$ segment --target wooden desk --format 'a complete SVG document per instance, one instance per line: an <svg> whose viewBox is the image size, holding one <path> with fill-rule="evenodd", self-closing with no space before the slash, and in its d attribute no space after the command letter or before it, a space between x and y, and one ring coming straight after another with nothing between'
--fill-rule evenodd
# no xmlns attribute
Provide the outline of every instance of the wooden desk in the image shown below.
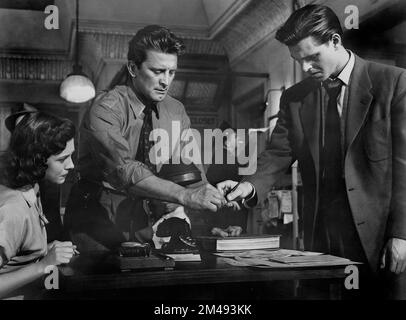
<svg viewBox="0 0 406 320"><path fill-rule="evenodd" d="M142 297L148 299L149 295L153 298L159 293L160 298L187 298L191 299L224 297L225 292L239 298L256 298L254 291L259 290L257 296L268 295L267 290L271 287L275 289L274 281L289 282L292 286L292 281L298 280L321 279L327 279L333 286L329 290L335 294L329 298L340 298L340 288L343 284L346 276L344 272L345 266L314 267L281 269L262 269L230 266L220 258L209 254L203 254L201 262L189 262L177 263L174 270L154 270L150 271L122 272L106 266L106 256L82 255L76 258L69 267L61 269L61 288L55 292L55 297L95 298L107 296L112 297L112 293L117 297ZM213 291L212 295L204 290ZM234 291L238 288L238 293Z"/></svg>

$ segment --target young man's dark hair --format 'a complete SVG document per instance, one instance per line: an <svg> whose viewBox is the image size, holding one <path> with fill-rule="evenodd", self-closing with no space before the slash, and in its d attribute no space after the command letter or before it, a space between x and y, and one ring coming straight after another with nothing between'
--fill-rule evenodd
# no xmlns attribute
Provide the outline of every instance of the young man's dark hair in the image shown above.
<svg viewBox="0 0 406 320"><path fill-rule="evenodd" d="M321 44L325 43L331 39L332 35L337 33L342 37L343 33L341 25L339 20L335 13L327 6L313 5L307 5L293 13L285 23L276 33L276 39L284 44L288 46L293 46L305 38L312 36Z"/></svg>
<svg viewBox="0 0 406 320"><path fill-rule="evenodd" d="M139 67L145 59L147 50L154 50L165 53L180 55L184 53L185 47L183 41L172 33L169 29L158 25L150 25L138 31L129 43L129 48L127 56L128 61L133 61Z"/></svg>

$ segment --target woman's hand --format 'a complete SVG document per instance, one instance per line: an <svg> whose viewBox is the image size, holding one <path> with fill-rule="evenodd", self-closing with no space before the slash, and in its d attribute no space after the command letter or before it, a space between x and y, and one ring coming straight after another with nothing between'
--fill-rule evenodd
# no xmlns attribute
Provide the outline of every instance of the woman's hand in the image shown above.
<svg viewBox="0 0 406 320"><path fill-rule="evenodd" d="M63 242L57 241L48 244L48 252L45 256L41 261L45 269L48 265L55 265L55 266L66 263L69 263L76 251L76 246L69 241Z"/></svg>

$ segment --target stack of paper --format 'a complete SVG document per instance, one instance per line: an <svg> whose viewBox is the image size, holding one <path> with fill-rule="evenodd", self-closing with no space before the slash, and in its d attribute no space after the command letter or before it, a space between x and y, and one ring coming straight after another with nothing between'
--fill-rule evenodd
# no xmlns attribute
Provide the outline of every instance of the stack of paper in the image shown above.
<svg viewBox="0 0 406 320"><path fill-rule="evenodd" d="M222 257L223 261L234 266L248 266L262 268L284 268L301 267L324 266L330 266L347 265L355 263L348 259L331 255L324 254L316 252L301 251L281 249L276 251L266 250L253 250L241 252L231 252L215 253L215 255Z"/></svg>

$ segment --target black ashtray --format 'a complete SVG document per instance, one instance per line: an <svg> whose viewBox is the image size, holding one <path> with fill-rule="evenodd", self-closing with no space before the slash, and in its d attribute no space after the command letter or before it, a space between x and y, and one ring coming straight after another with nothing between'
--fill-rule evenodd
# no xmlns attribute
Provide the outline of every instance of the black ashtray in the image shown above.
<svg viewBox="0 0 406 320"><path fill-rule="evenodd" d="M124 257L148 257L150 256L151 248L150 244L146 243L142 244L143 243L133 242L124 242L120 244L119 252L120 250L120 255Z"/></svg>

